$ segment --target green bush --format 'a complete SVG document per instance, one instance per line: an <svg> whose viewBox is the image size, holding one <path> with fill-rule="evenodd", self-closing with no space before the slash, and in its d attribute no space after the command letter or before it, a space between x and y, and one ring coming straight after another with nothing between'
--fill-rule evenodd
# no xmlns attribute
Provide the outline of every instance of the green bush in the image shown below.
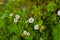
<svg viewBox="0 0 60 40"><path fill-rule="evenodd" d="M44 0L0 0L0 40L60 40L60 21L59 23L60 17L57 12L58 12L59 9L60 11L60 0L46 0L48 1Z"/></svg>

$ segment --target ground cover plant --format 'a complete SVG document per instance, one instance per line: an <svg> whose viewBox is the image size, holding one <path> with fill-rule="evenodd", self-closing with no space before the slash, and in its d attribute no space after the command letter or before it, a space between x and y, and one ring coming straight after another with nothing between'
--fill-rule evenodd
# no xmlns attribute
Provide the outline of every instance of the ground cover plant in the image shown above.
<svg viewBox="0 0 60 40"><path fill-rule="evenodd" d="M0 40L60 40L60 0L0 0Z"/></svg>

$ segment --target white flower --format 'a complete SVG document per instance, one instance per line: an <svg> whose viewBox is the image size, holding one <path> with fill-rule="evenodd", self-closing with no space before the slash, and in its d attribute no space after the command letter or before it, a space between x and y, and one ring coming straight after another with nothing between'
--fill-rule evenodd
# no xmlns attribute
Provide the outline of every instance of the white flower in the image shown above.
<svg viewBox="0 0 60 40"><path fill-rule="evenodd" d="M29 18L28 22L29 20L29 23L33 23L34 22L34 18L30 17L32 18Z"/></svg>
<svg viewBox="0 0 60 40"><path fill-rule="evenodd" d="M40 38L40 40L43 40L43 38Z"/></svg>
<svg viewBox="0 0 60 40"><path fill-rule="evenodd" d="M39 25L37 23L35 26L34 24L34 29L37 30L39 29Z"/></svg>
<svg viewBox="0 0 60 40"><path fill-rule="evenodd" d="M10 15L10 17L13 16L13 13L10 13L9 17Z"/></svg>
<svg viewBox="0 0 60 40"><path fill-rule="evenodd" d="M19 21L15 18L14 17L14 22L18 22Z"/></svg>
<svg viewBox="0 0 60 40"><path fill-rule="evenodd" d="M25 30L24 29L23 34L26 36L30 36L30 33Z"/></svg>
<svg viewBox="0 0 60 40"><path fill-rule="evenodd" d="M15 18L18 19L21 17L19 15L15 15Z"/></svg>
<svg viewBox="0 0 60 40"><path fill-rule="evenodd" d="M30 36L30 34L31 33L27 32L27 36Z"/></svg>
<svg viewBox="0 0 60 40"><path fill-rule="evenodd" d="M57 12L60 17L60 10Z"/></svg>
<svg viewBox="0 0 60 40"><path fill-rule="evenodd" d="M27 35L27 31L25 29L23 32L24 35Z"/></svg>

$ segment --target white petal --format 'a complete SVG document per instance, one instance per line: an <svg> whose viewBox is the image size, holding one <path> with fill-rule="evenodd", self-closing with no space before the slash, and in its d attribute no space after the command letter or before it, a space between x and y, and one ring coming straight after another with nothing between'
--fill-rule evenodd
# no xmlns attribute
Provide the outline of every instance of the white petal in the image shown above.
<svg viewBox="0 0 60 40"><path fill-rule="evenodd" d="M24 35L27 35L27 31L25 29L23 32Z"/></svg>
<svg viewBox="0 0 60 40"><path fill-rule="evenodd" d="M27 36L30 36L30 34L31 33L27 32Z"/></svg>
<svg viewBox="0 0 60 40"><path fill-rule="evenodd" d="M60 17L60 10L57 12Z"/></svg>
<svg viewBox="0 0 60 40"><path fill-rule="evenodd" d="M34 29L37 30L39 29L39 25L37 23L35 26L34 24Z"/></svg>
<svg viewBox="0 0 60 40"><path fill-rule="evenodd" d="M15 18L14 17L14 22L18 22L19 21Z"/></svg>
<svg viewBox="0 0 60 40"><path fill-rule="evenodd" d="M12 14L11 12L9 16L13 16L13 12Z"/></svg>
<svg viewBox="0 0 60 40"><path fill-rule="evenodd" d="M15 18L18 19L21 17L19 15L15 15Z"/></svg>

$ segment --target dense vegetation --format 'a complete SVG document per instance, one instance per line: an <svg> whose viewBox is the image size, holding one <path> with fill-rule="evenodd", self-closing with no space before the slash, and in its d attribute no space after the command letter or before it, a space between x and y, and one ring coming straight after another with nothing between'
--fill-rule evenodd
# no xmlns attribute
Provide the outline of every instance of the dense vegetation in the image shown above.
<svg viewBox="0 0 60 40"><path fill-rule="evenodd" d="M57 12L60 10L60 0L0 0L0 40L60 40L60 14L59 16ZM17 14L17 18L16 16ZM35 28L36 27L38 28ZM29 34L26 34L27 33Z"/></svg>

